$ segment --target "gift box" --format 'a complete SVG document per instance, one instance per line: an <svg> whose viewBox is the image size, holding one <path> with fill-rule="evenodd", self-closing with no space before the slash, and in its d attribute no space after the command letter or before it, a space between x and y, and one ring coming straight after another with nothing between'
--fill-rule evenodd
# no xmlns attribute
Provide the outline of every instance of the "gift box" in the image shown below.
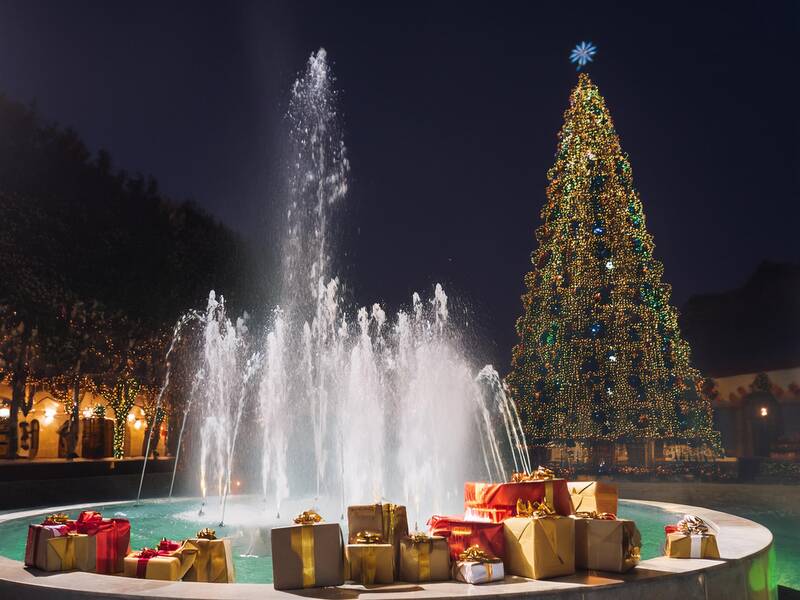
<svg viewBox="0 0 800 600"><path fill-rule="evenodd" d="M124 568L124 561L130 550L130 522L126 519L105 519L100 513L92 511L83 511L75 522L75 531L86 536L76 540L76 565L80 570L99 573L112 574L121 572Z"/></svg>
<svg viewBox="0 0 800 600"><path fill-rule="evenodd" d="M461 554L453 566L453 578L466 583L475 584L487 583L504 580L504 564L500 559L486 554L479 546L473 546Z"/></svg>
<svg viewBox="0 0 800 600"><path fill-rule="evenodd" d="M496 523L476 521L468 521L462 518L453 516L433 516L428 522L429 531L431 535L444 537L449 545L451 560L457 560L459 555L471 546L478 545L492 555L503 559L505 555L505 541L502 523Z"/></svg>
<svg viewBox="0 0 800 600"><path fill-rule="evenodd" d="M575 566L580 569L600 570L623 573L637 565L640 559L641 535L634 521L615 518L614 514L577 513L575 520Z"/></svg>
<svg viewBox="0 0 800 600"><path fill-rule="evenodd" d="M63 564L70 564L69 558L59 559L57 554L52 554L60 550L66 552L74 549L73 544L61 543L57 545L48 553L49 540L60 538L66 538L74 529L74 521L70 521L66 515L49 515L41 524L33 524L29 525L26 543L24 565L37 568L47 571L68 570L61 568ZM74 557L71 565L69 569L74 568Z"/></svg>
<svg viewBox="0 0 800 600"><path fill-rule="evenodd" d="M617 514L618 496L617 486L609 483L593 481L584 481L582 482L568 482L568 487L575 512L592 512Z"/></svg>
<svg viewBox="0 0 800 600"><path fill-rule="evenodd" d="M720 558L716 537L705 522L698 517L691 515L687 515L676 525L665 526L666 541L665 548L665 556L673 558L693 558L716 559Z"/></svg>
<svg viewBox="0 0 800 600"><path fill-rule="evenodd" d="M341 529L338 523L323 523L319 515L312 511L307 511L295 518L296 525L272 528L271 533L273 580L275 589L294 589L340 585L344 583L344 553Z"/></svg>
<svg viewBox="0 0 800 600"><path fill-rule="evenodd" d="M151 549L145 548L138 552L131 553L123 559L123 572L125 576L130 577L167 581L177 581L183 578L193 564L197 554L197 548L187 541L182 544L173 543L163 540L159 548Z"/></svg>
<svg viewBox="0 0 800 600"><path fill-rule="evenodd" d="M552 471L540 467L531 475L515 473L510 483L491 483L469 482L465 483L465 511L471 518L488 519L494 522L501 522L510 516L515 516L518 499L528 503L546 502L558 515L573 515L572 500L565 480L553 477Z"/></svg>
<svg viewBox="0 0 800 600"><path fill-rule="evenodd" d="M568 517L564 517L542 509L534 511L533 516L520 516L507 519L503 524L504 528L506 549L505 562L506 570L509 574L536 579L543 579L575 573L575 519Z"/></svg>
<svg viewBox="0 0 800 600"><path fill-rule="evenodd" d="M429 536L424 533L416 533L402 539L400 545L400 556L399 577L400 581L413 582L441 581L450 579L450 550L446 539L441 536Z"/></svg>
<svg viewBox="0 0 800 600"><path fill-rule="evenodd" d="M227 539L218 539L214 530L206 528L198 532L197 537L187 540L198 549L194 562L182 579L188 581L219 583L232 583L236 580L232 556L231 541Z"/></svg>
<svg viewBox="0 0 800 600"><path fill-rule="evenodd" d="M408 533L407 511L405 506L388 503L379 503L368 505L356 505L348 506L347 514L348 520L348 543L355 543L355 535L359 532L366 531L380 533L384 542L392 545L394 552L394 562L395 566L399 565L400 542Z"/></svg>
<svg viewBox="0 0 800 600"><path fill-rule="evenodd" d="M345 578L365 585L393 583L395 570L394 559L394 549L391 544L383 542L382 535L376 532L358 532L355 537L355 542L347 544L345 550L346 574Z"/></svg>

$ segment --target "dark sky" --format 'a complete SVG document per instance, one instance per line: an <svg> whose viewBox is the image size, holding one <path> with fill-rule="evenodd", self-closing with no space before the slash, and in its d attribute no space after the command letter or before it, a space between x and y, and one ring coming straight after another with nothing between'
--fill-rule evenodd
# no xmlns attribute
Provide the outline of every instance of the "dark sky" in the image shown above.
<svg viewBox="0 0 800 600"><path fill-rule="evenodd" d="M577 42L588 38L600 48L590 72L607 101L632 164L651 232L678 306L692 294L738 287L762 259L800 261L798 183L798 4L794 2L711 3L513 2L459 3L369 2L38 2L0 2L0 91L22 101L36 100L44 116L77 129L93 149L108 148L119 166L156 175L164 191L177 198L190 197L259 244L269 241L268 222L279 188L282 124L290 84L312 50L325 46L335 66L353 175L347 219L348 280L359 302L384 301L392 311L415 290L425 291L441 280L450 295L468 301L485 342L485 356L506 366L539 213L561 121L576 74L566 56Z"/></svg>

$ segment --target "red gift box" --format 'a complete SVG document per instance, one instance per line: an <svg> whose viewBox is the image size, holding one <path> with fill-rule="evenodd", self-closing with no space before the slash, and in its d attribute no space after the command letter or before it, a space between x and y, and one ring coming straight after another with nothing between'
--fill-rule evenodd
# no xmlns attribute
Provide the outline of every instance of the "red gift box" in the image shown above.
<svg viewBox="0 0 800 600"><path fill-rule="evenodd" d="M100 513L92 511L83 511L75 522L76 533L85 534L91 537L96 545L96 573L113 574L123 571L124 559L130 551L130 522L126 519L104 519Z"/></svg>
<svg viewBox="0 0 800 600"><path fill-rule="evenodd" d="M434 516L427 522L431 535L445 537L449 546L452 560L458 560L459 555L472 545L479 545L486 553L499 558L504 558L505 552L505 541L503 525L499 523L476 521L468 521L462 518L453 516Z"/></svg>
<svg viewBox="0 0 800 600"><path fill-rule="evenodd" d="M476 518L489 519L495 523L516 515L517 500L521 500L526 503L537 503L546 501L555 511L557 515L568 516L573 514L573 507L566 480L557 478L551 479L493 484L476 482L465 482L465 508L468 514Z"/></svg>

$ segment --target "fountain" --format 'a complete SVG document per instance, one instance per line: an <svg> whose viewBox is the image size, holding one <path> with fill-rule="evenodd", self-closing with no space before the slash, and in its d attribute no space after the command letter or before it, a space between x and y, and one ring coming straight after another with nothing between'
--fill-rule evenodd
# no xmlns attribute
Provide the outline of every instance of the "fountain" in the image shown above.
<svg viewBox="0 0 800 600"><path fill-rule="evenodd" d="M290 128L288 187L279 308L275 308L262 336L248 331L246 316L233 323L227 315L224 299L211 292L205 313L197 315L202 325L202 350L197 357L196 394L190 401L200 420L199 479L203 514L216 496L220 523L224 522L233 464L245 455L258 461L263 513L279 518L287 499L302 499L342 516L345 505L389 499L407 504L413 522L434 513L460 511L463 481L471 477L498 479L508 475L496 427L504 428L515 469L530 469L518 414L505 394L496 371L489 365L477 374L463 350L458 329L450 320L447 294L437 283L429 301L414 293L409 307L390 319L380 304L354 308L343 303L339 280L333 273L335 237L330 226L347 193L350 167L339 122L335 88L324 48L310 56L305 73L294 83L287 118ZM262 431L260 443L237 441L241 415L251 402Z"/></svg>

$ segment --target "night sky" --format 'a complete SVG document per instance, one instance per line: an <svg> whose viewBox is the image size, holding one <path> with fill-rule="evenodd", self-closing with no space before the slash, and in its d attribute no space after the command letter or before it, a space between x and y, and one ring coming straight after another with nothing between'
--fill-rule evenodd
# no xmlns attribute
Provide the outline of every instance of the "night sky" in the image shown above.
<svg viewBox="0 0 800 600"><path fill-rule="evenodd" d="M559 129L576 75L568 51L584 38L598 45L597 61L588 69L607 101L631 163L651 233L678 306L691 295L739 287L762 259L800 261L798 171L798 6L797 2L707 3L564 3L262 2L19 2L0 2L0 91L17 100L36 101L45 117L75 128L93 149L108 148L118 166L155 175L164 191L177 199L191 198L269 253L285 154L282 142L289 87L312 51L325 46L336 73L353 176L341 246L347 279L359 303L383 302L394 312L416 290L426 292L438 281L471 308L471 325L483 340L481 358L507 366L526 272Z"/></svg>

